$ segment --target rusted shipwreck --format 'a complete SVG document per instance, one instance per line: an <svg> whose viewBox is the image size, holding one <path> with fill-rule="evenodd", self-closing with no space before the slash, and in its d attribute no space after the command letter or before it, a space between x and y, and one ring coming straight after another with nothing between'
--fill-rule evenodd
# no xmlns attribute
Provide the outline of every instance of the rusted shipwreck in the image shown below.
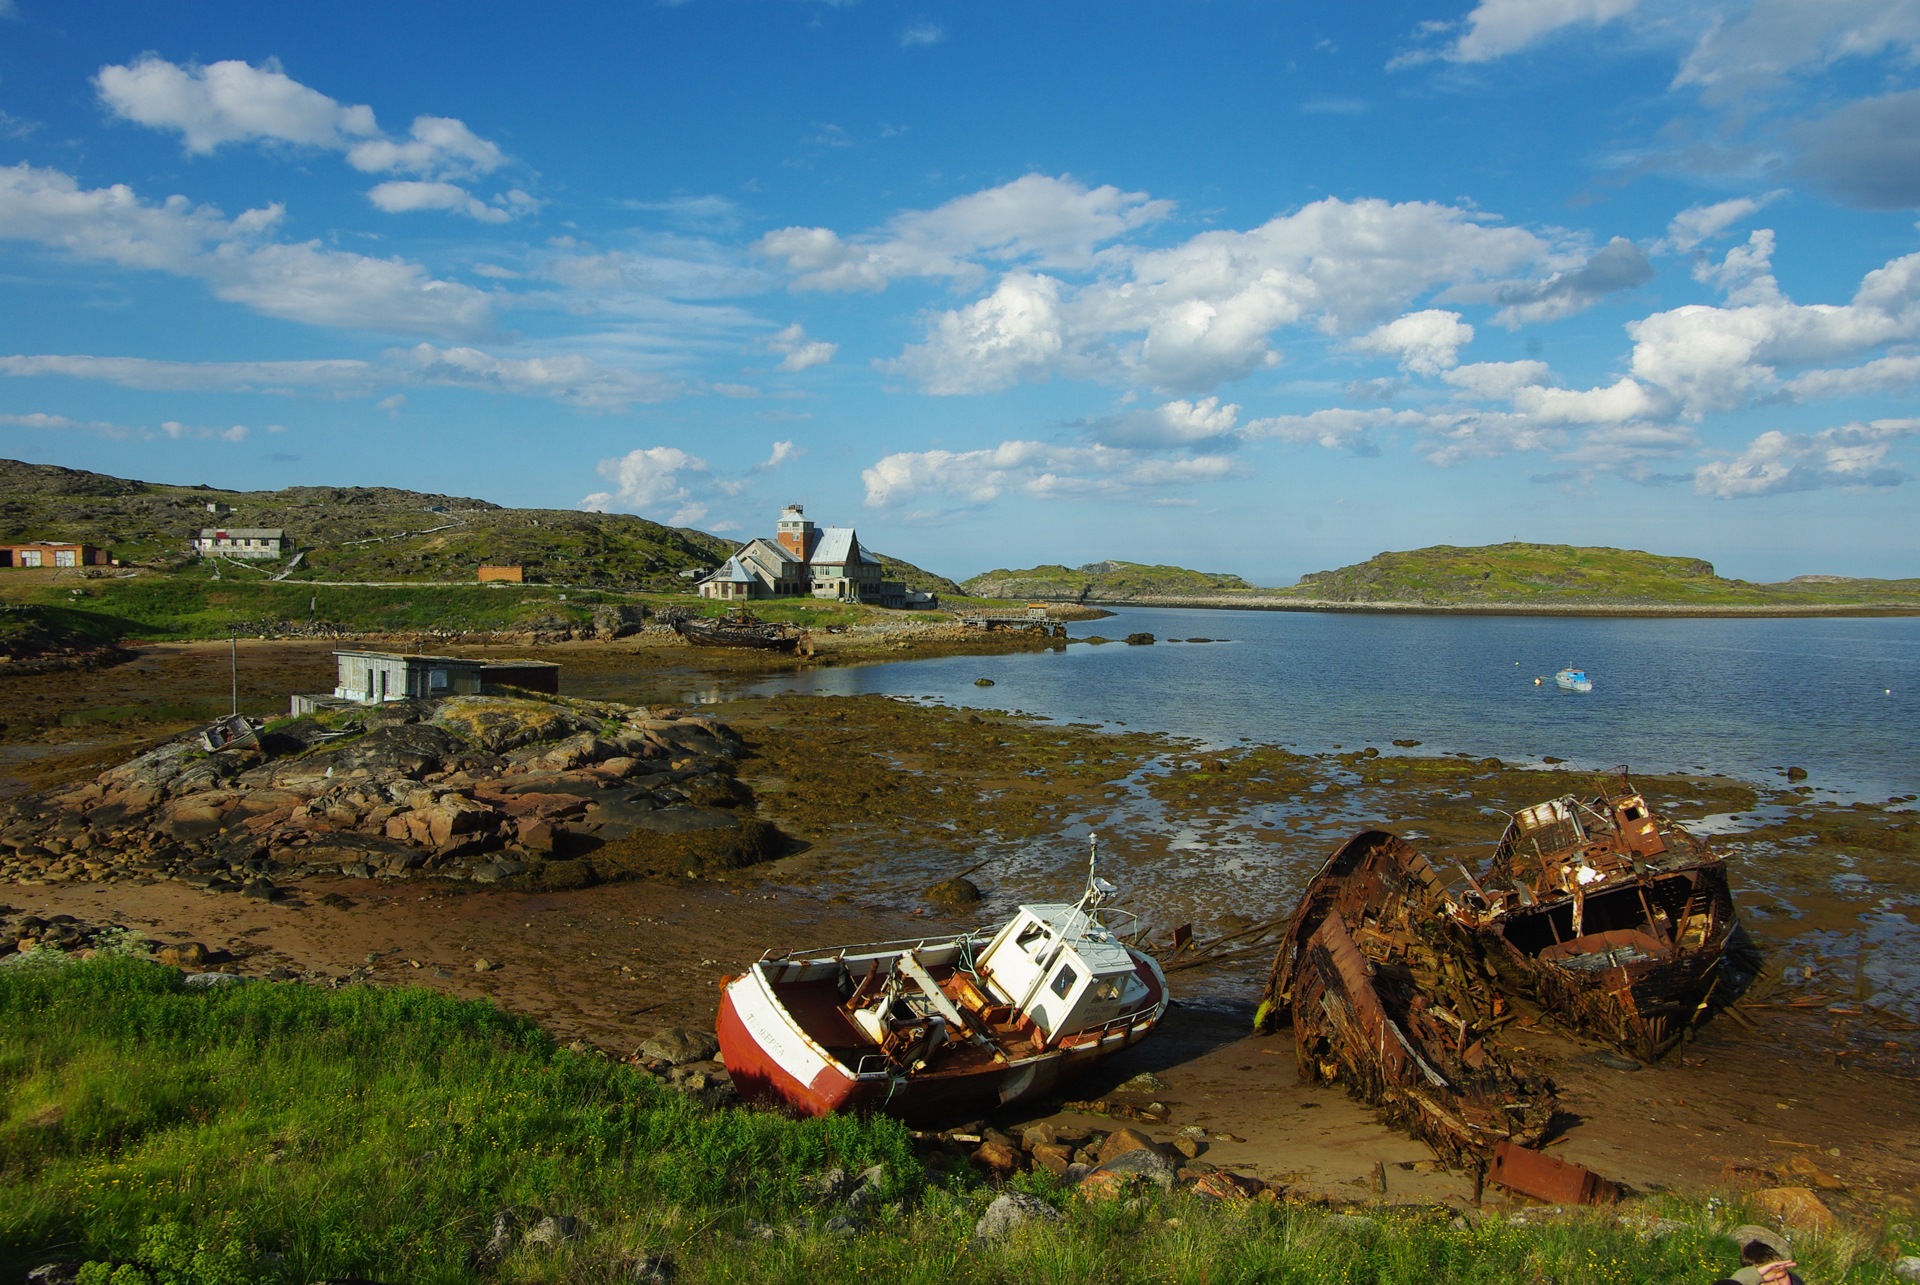
<svg viewBox="0 0 1920 1285"><path fill-rule="evenodd" d="M695 645L755 649L789 654L800 648L805 636L804 631L785 623L764 621L745 607L734 606L724 616L717 618L682 615L671 617L670 626L685 640Z"/></svg>
<svg viewBox="0 0 1920 1285"><path fill-rule="evenodd" d="M1447 878L1405 840L1384 831L1367 831L1344 843L1309 884L1279 947L1255 1023L1263 1031L1291 1022L1303 1077L1344 1084L1452 1159L1473 1163L1542 1141L1555 1108L1552 1084L1509 1065L1491 1046L1491 1035L1517 1014L1509 996L1526 995L1547 1015L1646 1060L1658 1057L1703 1018L1729 970L1727 951L1739 932L1722 863L1706 844L1653 812L1623 773L1589 800L1566 795L1515 814L1479 877L1460 866Z"/></svg>
<svg viewBox="0 0 1920 1285"><path fill-rule="evenodd" d="M1732 999L1730 950L1743 941L1722 860L1705 842L1653 811L1623 772L1592 798L1565 796L1514 813L1485 871L1447 908L1456 921L1471 929L1484 956L1511 987L1535 1000L1547 1014L1643 1060L1656 1060L1705 1017L1715 997Z"/></svg>
<svg viewBox="0 0 1920 1285"><path fill-rule="evenodd" d="M1312 1081L1340 1082L1454 1161L1482 1155L1502 1141L1532 1146L1543 1139L1555 1106L1552 1085L1517 1072L1488 1047L1486 1037L1506 1011L1469 952L1460 950L1457 927L1445 912L1447 893L1426 859L1405 841L1384 831L1367 831L1343 844L1313 880L1286 931L1255 1024L1269 1030L1291 1019L1301 1074Z"/></svg>

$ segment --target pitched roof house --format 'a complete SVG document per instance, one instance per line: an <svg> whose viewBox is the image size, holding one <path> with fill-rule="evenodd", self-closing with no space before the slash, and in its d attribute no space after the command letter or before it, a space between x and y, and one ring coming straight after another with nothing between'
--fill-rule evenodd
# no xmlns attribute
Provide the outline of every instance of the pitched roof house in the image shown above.
<svg viewBox="0 0 1920 1285"><path fill-rule="evenodd" d="M758 536L737 550L722 567L700 583L699 591L704 597L737 601L756 598L810 596L894 607L906 605L905 583L882 580L882 562L861 548L854 527L818 528L806 518L801 504L783 508L773 541Z"/></svg>

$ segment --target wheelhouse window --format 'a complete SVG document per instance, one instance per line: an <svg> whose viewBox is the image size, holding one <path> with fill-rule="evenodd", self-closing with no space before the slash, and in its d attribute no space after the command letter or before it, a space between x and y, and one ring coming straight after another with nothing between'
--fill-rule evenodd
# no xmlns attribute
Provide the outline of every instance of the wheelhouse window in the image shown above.
<svg viewBox="0 0 1920 1285"><path fill-rule="evenodd" d="M1051 983L1051 988L1056 995L1065 999L1079 980L1077 973L1070 966L1062 965L1056 973Z"/></svg>

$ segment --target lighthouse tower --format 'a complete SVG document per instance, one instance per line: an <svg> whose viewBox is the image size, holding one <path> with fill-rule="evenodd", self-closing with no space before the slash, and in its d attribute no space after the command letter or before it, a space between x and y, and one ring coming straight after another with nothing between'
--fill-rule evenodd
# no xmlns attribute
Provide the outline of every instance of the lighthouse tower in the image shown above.
<svg viewBox="0 0 1920 1285"><path fill-rule="evenodd" d="M790 504L783 509L777 527L777 541L796 561L807 563L817 538L814 524L805 518L803 506L799 504Z"/></svg>

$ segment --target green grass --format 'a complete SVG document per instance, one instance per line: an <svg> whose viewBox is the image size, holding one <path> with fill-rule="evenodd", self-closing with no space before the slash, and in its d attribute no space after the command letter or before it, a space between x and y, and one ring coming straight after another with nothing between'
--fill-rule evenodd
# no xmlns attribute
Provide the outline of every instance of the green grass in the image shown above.
<svg viewBox="0 0 1920 1285"><path fill-rule="evenodd" d="M27 959L0 968L0 1279L55 1256L88 1260L87 1285L219 1285L360 1275L387 1282L616 1281L641 1254L671 1256L684 1282L908 1282L935 1285L1161 1282L1704 1282L1733 1266L1735 1247L1713 1228L1751 1211L1667 1202L1678 1229L1647 1240L1598 1211L1528 1228L1493 1218L1469 1227L1443 1211L1381 1210L1356 1223L1285 1203L1211 1207L1180 1193L1091 1206L1034 1174L1017 1183L1062 1207L1065 1217L990 1246L971 1244L972 1225L994 1192L964 1175L926 1184L903 1130L888 1119L797 1122L757 1111L704 1109L610 1060L560 1049L527 1020L422 991L252 983L194 992L170 969L111 954L59 966ZM889 1166L884 1202L859 1235L835 1236L806 1180L832 1164L853 1171L877 1162ZM583 1219L584 1237L554 1254L521 1247L494 1265L475 1262L496 1209L527 1206ZM1844 1234L1800 1243L1808 1279L1864 1282L1885 1276L1874 1257L1910 1247ZM763 1240L749 1219L781 1228Z"/></svg>

